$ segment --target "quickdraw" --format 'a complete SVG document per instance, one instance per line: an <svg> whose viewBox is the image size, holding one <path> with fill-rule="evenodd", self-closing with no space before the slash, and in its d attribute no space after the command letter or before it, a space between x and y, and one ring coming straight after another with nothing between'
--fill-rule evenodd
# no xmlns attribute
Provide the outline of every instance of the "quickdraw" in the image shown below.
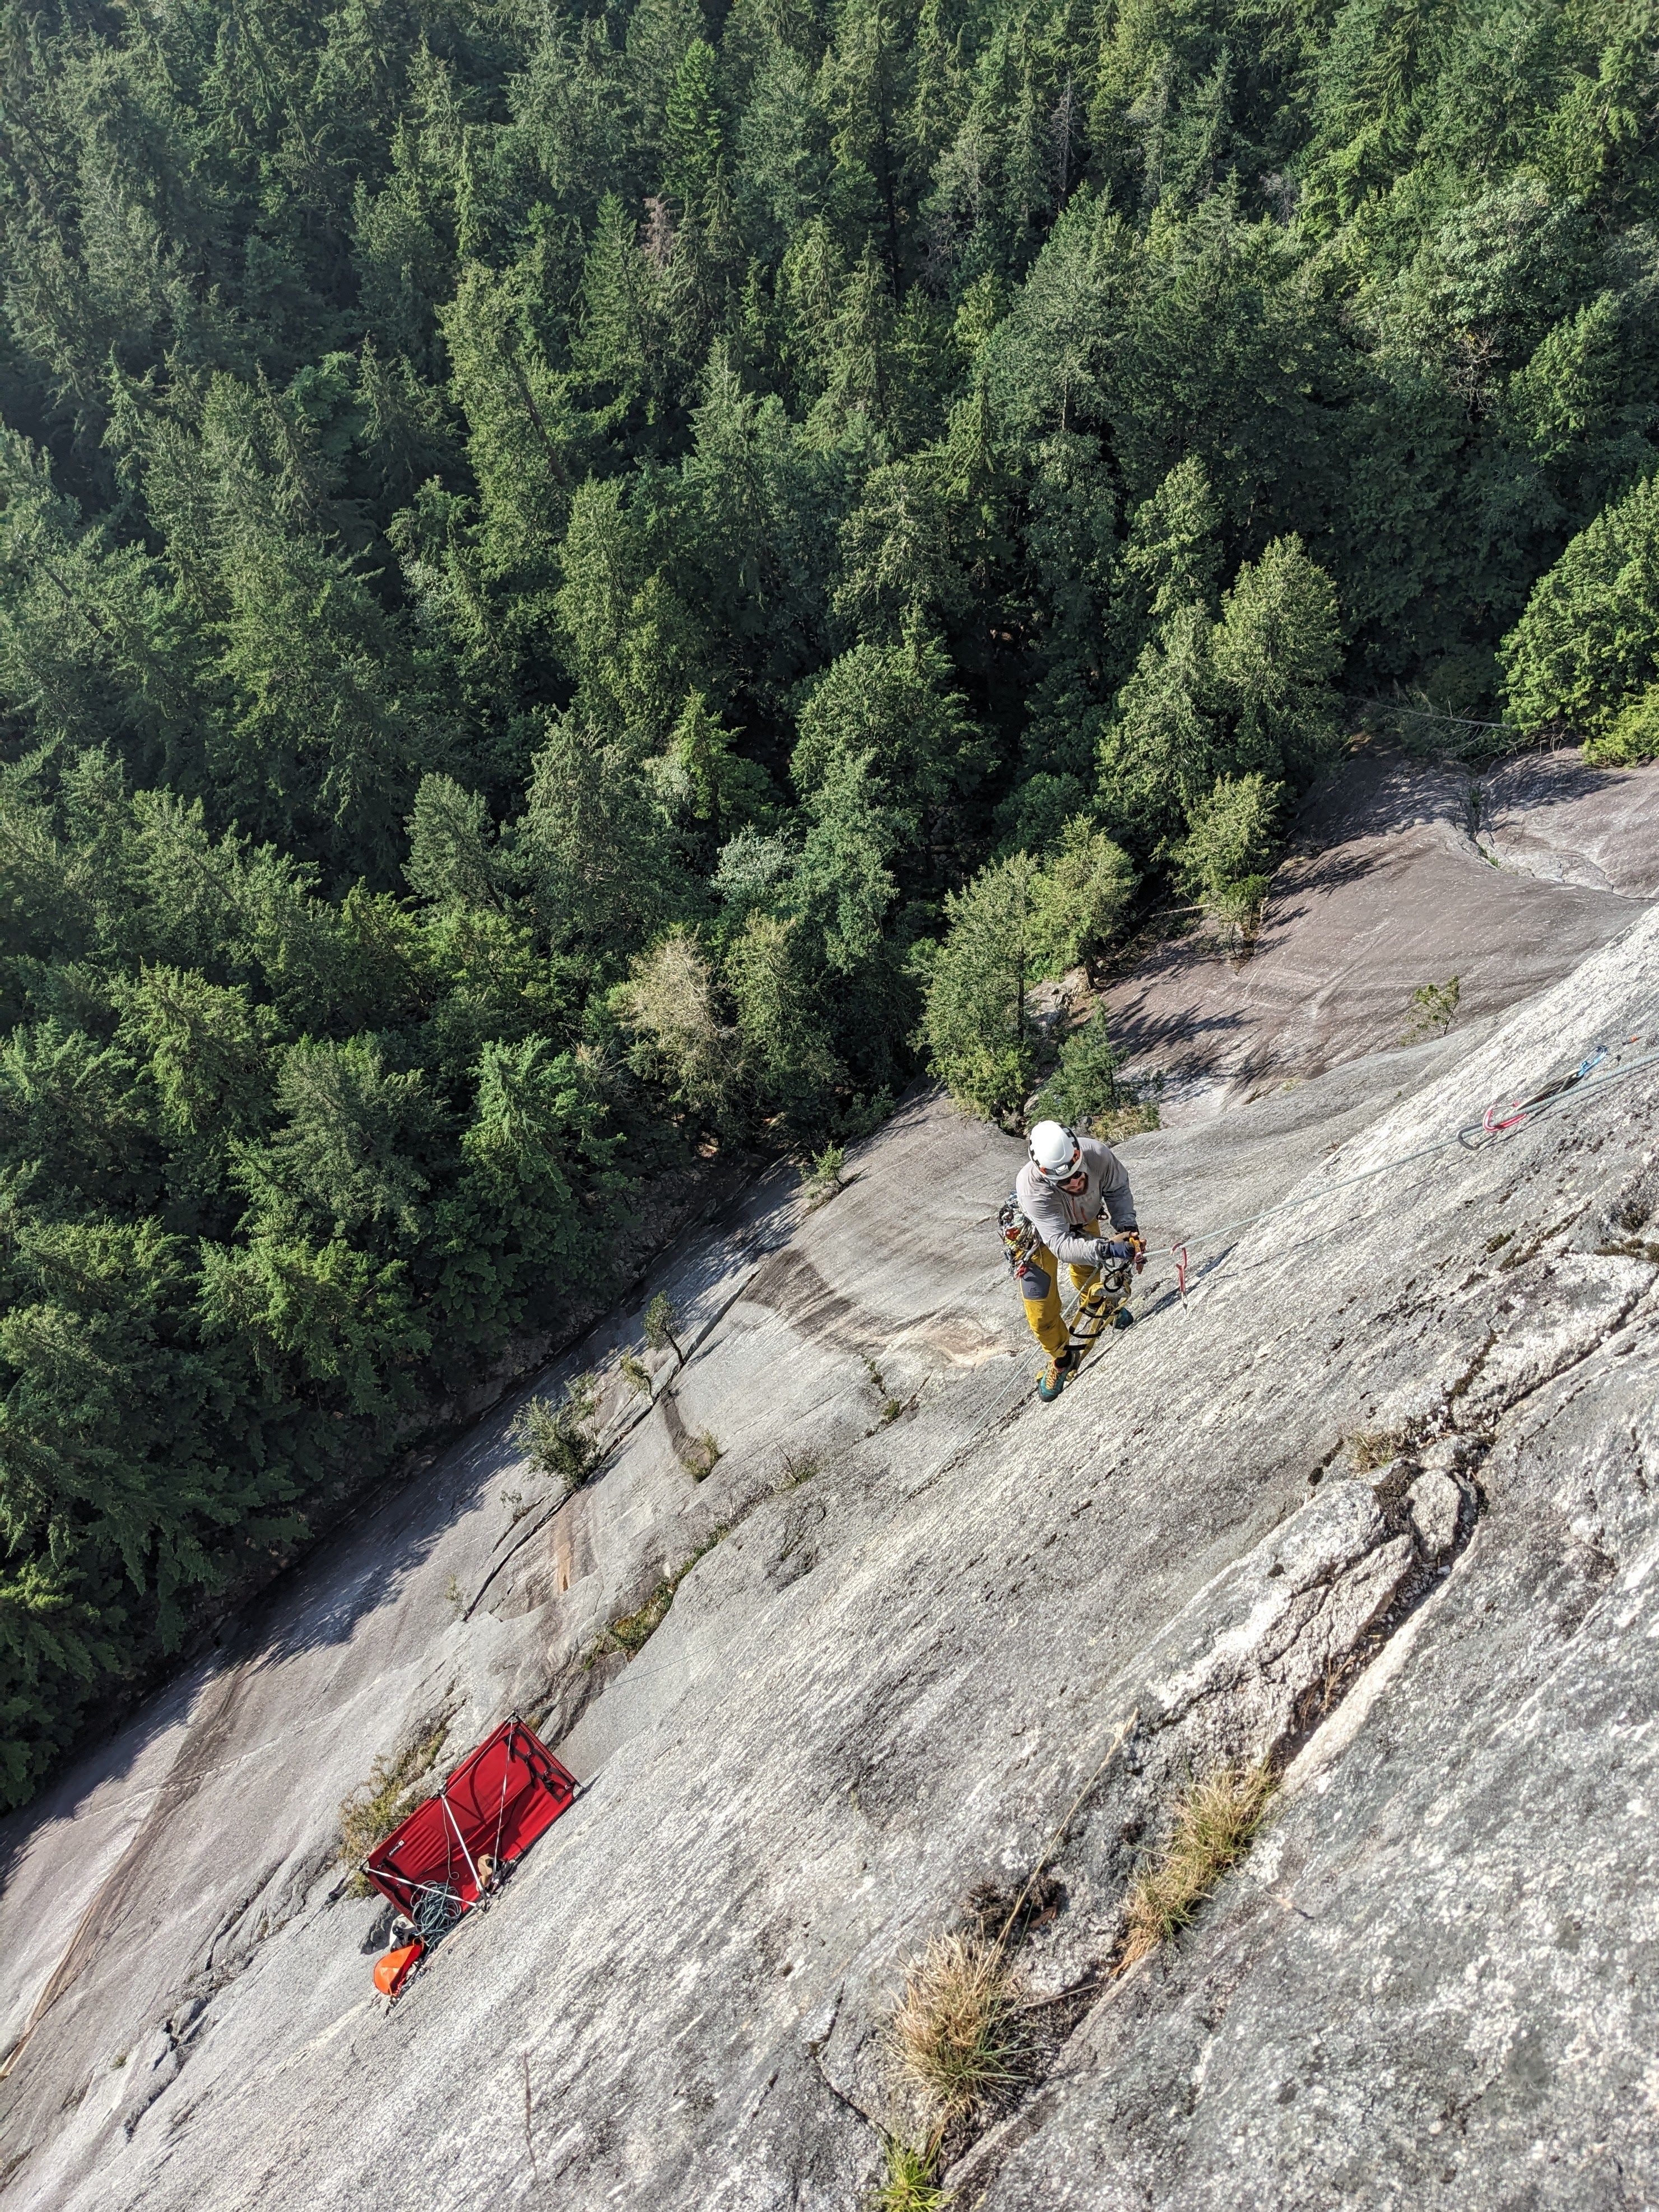
<svg viewBox="0 0 1659 2212"><path fill-rule="evenodd" d="M1458 1140L1468 1149L1477 1149L1484 1140L1507 1133L1547 1107L1552 1106L1588 1078L1609 1056L1610 1047L1601 1043L1584 1056L1573 1071L1523 1099L1514 1099L1506 1104L1494 1103L1485 1109L1479 1125L1472 1125L1458 1132ZM1630 1042L1640 1042L1640 1038L1631 1038Z"/></svg>

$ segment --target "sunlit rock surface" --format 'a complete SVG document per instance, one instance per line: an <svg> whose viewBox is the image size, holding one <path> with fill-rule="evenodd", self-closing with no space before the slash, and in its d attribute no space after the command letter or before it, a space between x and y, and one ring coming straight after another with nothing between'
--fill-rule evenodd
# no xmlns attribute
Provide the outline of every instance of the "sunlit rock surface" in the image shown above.
<svg viewBox="0 0 1659 2212"><path fill-rule="evenodd" d="M1364 1182L1346 1179L1430 1145L1609 1045L1659 1032L1659 923L1626 840L1559 776L1528 832L1516 797L1500 835L1547 847L1556 806L1613 889L1528 864L1511 972L1498 965L1519 877L1436 829L1395 882L1401 913L1450 869L1489 948L1484 982L1445 1037L1397 1047L1410 988L1461 968L1452 937L1419 945L1356 1030L1357 949L1325 1031L1262 1014L1244 1105L1133 1140L1125 1152L1154 1242L1193 1242L1188 1304L1157 1261L1133 1332L1113 1339L1056 1408L1042 1407L993 1228L1019 1147L923 1097L853 1158L848 1187L810 1213L781 1174L681 1240L661 1277L686 1312L688 1365L659 1358L649 1408L611 1370L606 1408L619 1444L597 1481L554 1512L505 1441L510 1407L316 1554L202 1667L4 1831L0 2045L26 2035L0 2093L0 2169L8 2207L672 2206L852 2211L880 2169L880 2128L903 2118L881 2030L907 1959L988 1882L1011 1897L1050 1845L1057 1905L1020 1951L1033 1994L1057 1997L1036 2079L948 2154L963 2206L1616 2206L1659 2201L1654 1715L1659 1697L1659 1069L1474 1152L1454 1144ZM336 1808L374 1759L442 1713L459 1751L515 1704L544 1720L589 1788L489 1910L451 1939L389 2014L369 1986L384 1915L340 1893ZM1286 1774L1271 1825L1174 1951L1112 1976L1124 1891L1173 1788L1216 1762L1267 1755ZM583 1665L604 1631L719 1532L640 1656ZM1243 1232L1201 1234L1297 1192L1314 1200ZM1283 959L1318 978L1321 905ZM584 1360L637 1339L638 1311L613 1317ZM1626 825L1656 786L1631 777L1607 785ZM722 1455L698 1483L682 1455L708 1430Z"/></svg>

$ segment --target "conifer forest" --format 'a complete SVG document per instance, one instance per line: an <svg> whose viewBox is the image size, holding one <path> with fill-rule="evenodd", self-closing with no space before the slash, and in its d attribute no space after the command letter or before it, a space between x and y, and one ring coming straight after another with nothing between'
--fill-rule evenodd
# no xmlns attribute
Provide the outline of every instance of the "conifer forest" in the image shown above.
<svg viewBox="0 0 1659 2212"><path fill-rule="evenodd" d="M331 1511L386 1474L428 1408L607 1285L700 1154L767 1146L803 1158L872 1128L918 1074L1006 1115L1042 1076L1026 997L1162 899L1248 907L1300 790L1378 701L1440 714L1467 750L1565 738L1612 763L1659 757L1659 5L1650 0L5 0L0 26L0 1795L15 1803L228 1597L258 1588Z"/></svg>

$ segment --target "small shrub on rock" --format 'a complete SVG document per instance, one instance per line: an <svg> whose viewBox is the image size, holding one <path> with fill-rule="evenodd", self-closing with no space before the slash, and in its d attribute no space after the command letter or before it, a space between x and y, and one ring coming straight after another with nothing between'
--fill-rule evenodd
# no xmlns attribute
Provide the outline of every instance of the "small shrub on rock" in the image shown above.
<svg viewBox="0 0 1659 2212"><path fill-rule="evenodd" d="M681 1462L696 1482L700 1482L707 1479L723 1455L722 1448L712 1431L706 1429L685 1441L680 1451Z"/></svg>
<svg viewBox="0 0 1659 2212"><path fill-rule="evenodd" d="M1412 992L1410 1017L1403 1041L1411 1042L1425 1037L1445 1034L1456 1012L1461 999L1461 980L1455 974L1443 983L1428 982Z"/></svg>
<svg viewBox="0 0 1659 2212"><path fill-rule="evenodd" d="M557 1404L545 1396L529 1399L514 1420L510 1433L533 1472L559 1484L567 1494L585 1482L602 1456L593 1427L599 1403L597 1383L590 1373L572 1378Z"/></svg>
<svg viewBox="0 0 1659 2212"><path fill-rule="evenodd" d="M374 1759L368 1779L339 1806L340 1837L336 1862L354 1868L347 1888L356 1898L370 1895L371 1887L362 1870L362 1862L428 1795L422 1786L441 1755L447 1732L447 1721L438 1721L395 1756L384 1753Z"/></svg>
<svg viewBox="0 0 1659 2212"><path fill-rule="evenodd" d="M837 1194L844 1185L845 1148L838 1144L830 1144L812 1158L811 1170L804 1181L804 1190L809 1208L815 1210Z"/></svg>

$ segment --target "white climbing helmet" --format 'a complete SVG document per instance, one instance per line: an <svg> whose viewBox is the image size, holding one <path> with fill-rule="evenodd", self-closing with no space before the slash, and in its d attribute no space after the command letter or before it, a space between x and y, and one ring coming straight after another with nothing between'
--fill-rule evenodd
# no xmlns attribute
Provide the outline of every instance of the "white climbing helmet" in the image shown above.
<svg viewBox="0 0 1659 2212"><path fill-rule="evenodd" d="M1037 1123L1030 1133L1029 1158L1042 1180L1052 1185L1064 1182L1079 1172L1083 1165L1080 1144L1073 1130L1056 1121L1048 1119Z"/></svg>

